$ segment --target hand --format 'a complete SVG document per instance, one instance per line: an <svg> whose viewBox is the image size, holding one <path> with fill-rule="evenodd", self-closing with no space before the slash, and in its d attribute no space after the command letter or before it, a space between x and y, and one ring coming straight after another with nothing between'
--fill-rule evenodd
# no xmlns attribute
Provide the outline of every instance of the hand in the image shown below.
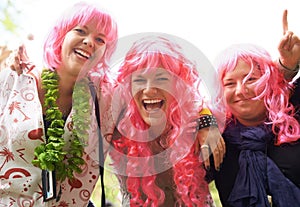
<svg viewBox="0 0 300 207"><path fill-rule="evenodd" d="M200 129L197 134L197 141L195 149L195 153L199 152L199 150L201 150L201 154L204 161L205 168L208 169L210 168L210 162L209 157L212 152L214 160L214 165L216 170L219 170L223 161L224 156L226 151L225 143L221 134L217 126L210 126L212 127L208 127Z"/></svg>
<svg viewBox="0 0 300 207"><path fill-rule="evenodd" d="M7 64L10 68L18 73L18 75L22 74L24 69L26 69L30 70L34 67L30 61L29 63L29 59L27 54L26 49L24 45L21 45L17 50L11 53L7 61Z"/></svg>
<svg viewBox="0 0 300 207"><path fill-rule="evenodd" d="M288 22L287 17L288 11L284 10L282 22L283 24L283 35L284 35L279 44L278 47L280 58L281 63L286 67L291 69L292 70L296 67L300 59L300 41L298 37L292 31L288 31Z"/></svg>

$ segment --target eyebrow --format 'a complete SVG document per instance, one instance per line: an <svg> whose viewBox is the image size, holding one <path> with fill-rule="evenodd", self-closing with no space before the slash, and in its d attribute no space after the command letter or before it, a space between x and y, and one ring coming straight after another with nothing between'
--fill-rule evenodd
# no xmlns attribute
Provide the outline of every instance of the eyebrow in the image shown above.
<svg viewBox="0 0 300 207"><path fill-rule="evenodd" d="M234 79L230 78L226 79L224 77L223 82L228 81L232 81Z"/></svg>
<svg viewBox="0 0 300 207"><path fill-rule="evenodd" d="M170 73L166 71L162 71L162 72L157 73L156 72L155 77L166 75L171 76L171 74ZM142 73L138 75L135 76L137 77L143 77L144 74L147 74L143 72L144 73Z"/></svg>
<svg viewBox="0 0 300 207"><path fill-rule="evenodd" d="M162 71L158 73L154 76L160 76L164 75L171 76L171 74L167 71Z"/></svg>
<svg viewBox="0 0 300 207"><path fill-rule="evenodd" d="M82 27L87 30L89 30L89 27L85 25L83 26L77 25L81 27ZM104 37L106 37L106 35L102 33L98 33L97 35Z"/></svg>
<svg viewBox="0 0 300 207"><path fill-rule="evenodd" d="M143 76L141 75L134 76L134 75L131 77L136 78L143 78Z"/></svg>
<svg viewBox="0 0 300 207"><path fill-rule="evenodd" d="M155 77L156 76L157 78L157 76L161 76L167 73L163 72L159 72L161 73L156 73Z"/></svg>

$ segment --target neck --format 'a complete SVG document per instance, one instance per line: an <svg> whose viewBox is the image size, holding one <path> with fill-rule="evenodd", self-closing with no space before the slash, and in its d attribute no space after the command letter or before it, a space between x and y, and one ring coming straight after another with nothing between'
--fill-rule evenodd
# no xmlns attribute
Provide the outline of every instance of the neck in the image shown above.
<svg viewBox="0 0 300 207"><path fill-rule="evenodd" d="M255 126L257 126L264 123L265 122L265 118L261 119L257 119L253 120L254 119L250 120L237 118L239 119L237 119L242 125L250 127Z"/></svg>
<svg viewBox="0 0 300 207"><path fill-rule="evenodd" d="M67 96L72 95L74 86L76 82L77 78L77 76L72 76L68 74L62 70L56 70L57 73L59 77L59 91L62 97L63 96Z"/></svg>
<svg viewBox="0 0 300 207"><path fill-rule="evenodd" d="M154 127L150 128L149 132L150 140L151 138L154 139L158 137L167 135L171 129L171 125L165 125L167 126L162 125L162 127L158 126L152 126Z"/></svg>

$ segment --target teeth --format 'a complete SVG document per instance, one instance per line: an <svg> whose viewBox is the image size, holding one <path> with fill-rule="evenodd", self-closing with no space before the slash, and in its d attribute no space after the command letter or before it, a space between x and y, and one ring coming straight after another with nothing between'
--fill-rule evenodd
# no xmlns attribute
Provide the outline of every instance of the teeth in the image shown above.
<svg viewBox="0 0 300 207"><path fill-rule="evenodd" d="M159 99L156 99L152 100L144 100L143 102L146 104L152 104L159 103L162 101Z"/></svg>
<svg viewBox="0 0 300 207"><path fill-rule="evenodd" d="M87 58L91 57L90 56L90 54L84 51L77 49L74 51L81 55Z"/></svg>

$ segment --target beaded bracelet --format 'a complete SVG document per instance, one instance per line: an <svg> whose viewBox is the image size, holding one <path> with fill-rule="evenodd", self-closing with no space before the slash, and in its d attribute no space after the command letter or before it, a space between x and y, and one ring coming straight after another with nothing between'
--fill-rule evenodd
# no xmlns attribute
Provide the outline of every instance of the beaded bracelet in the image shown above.
<svg viewBox="0 0 300 207"><path fill-rule="evenodd" d="M208 127L213 126L217 126L215 127L219 126L217 124L216 118L212 115L204 115L197 119L198 127L197 126L198 130Z"/></svg>

